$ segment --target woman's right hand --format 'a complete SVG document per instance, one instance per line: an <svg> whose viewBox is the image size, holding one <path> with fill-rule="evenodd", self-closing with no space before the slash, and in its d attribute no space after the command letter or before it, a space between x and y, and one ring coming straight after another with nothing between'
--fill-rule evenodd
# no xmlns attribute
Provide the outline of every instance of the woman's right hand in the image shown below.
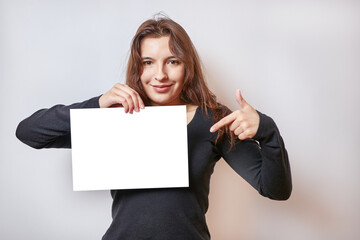
<svg viewBox="0 0 360 240"><path fill-rule="evenodd" d="M134 109L137 112L139 112L141 107L143 110L145 106L139 94L134 90L127 85L125 84L116 83L109 91L102 95L99 99L99 104L100 108L105 108L119 106L123 106L124 108L125 113L129 113L128 112L132 114Z"/></svg>

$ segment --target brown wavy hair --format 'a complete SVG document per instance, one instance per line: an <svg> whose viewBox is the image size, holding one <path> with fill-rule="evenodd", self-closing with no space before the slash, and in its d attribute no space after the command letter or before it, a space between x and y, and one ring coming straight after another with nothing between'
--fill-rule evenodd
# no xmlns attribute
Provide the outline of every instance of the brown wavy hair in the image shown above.
<svg viewBox="0 0 360 240"><path fill-rule="evenodd" d="M194 46L190 38L184 29L179 24L167 17L162 17L155 19L150 19L142 23L138 29L132 41L130 54L128 62L126 77L126 84L138 92L145 105L150 105L151 103L143 88L140 78L142 73L141 42L145 37L152 37L159 38L165 36L169 36L169 48L172 54L183 62L185 67L184 85L180 95L180 100L185 104L191 104L199 106L208 116L208 108L213 112L212 121L216 122L227 115L232 112L227 107L217 102L216 97L209 89L206 83L201 64L200 59ZM223 138L226 135L230 141L232 146L234 146L235 140L235 136L230 131L228 127L219 129L216 141Z"/></svg>

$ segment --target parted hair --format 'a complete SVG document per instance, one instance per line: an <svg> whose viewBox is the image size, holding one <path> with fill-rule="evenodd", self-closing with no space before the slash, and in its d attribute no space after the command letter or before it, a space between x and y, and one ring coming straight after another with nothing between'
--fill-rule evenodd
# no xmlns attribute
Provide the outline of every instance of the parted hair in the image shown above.
<svg viewBox="0 0 360 240"><path fill-rule="evenodd" d="M138 92L145 105L150 105L151 103L143 88L140 78L143 68L141 56L141 42L146 37L150 37L159 38L165 36L169 36L169 49L174 56L184 63L185 69L184 82L182 90L180 94L180 99L183 104L191 104L199 106L208 115L209 108L213 114L212 119L214 123L232 112L227 107L217 102L216 97L209 89L206 82L201 65L200 59L194 46L190 38L184 28L170 18L162 16L162 17L147 20L141 24L132 40L126 75L126 84ZM235 143L235 137L227 127L220 129L216 140L217 141L227 135L232 147Z"/></svg>

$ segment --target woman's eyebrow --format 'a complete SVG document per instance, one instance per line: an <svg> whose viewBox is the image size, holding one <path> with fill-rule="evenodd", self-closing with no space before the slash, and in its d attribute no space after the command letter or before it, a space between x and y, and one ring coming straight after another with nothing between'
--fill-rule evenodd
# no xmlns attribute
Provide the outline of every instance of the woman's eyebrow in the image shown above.
<svg viewBox="0 0 360 240"><path fill-rule="evenodd" d="M142 60L155 60L153 58L149 57L141 57ZM166 60L174 58L178 58L174 56L169 56L164 59Z"/></svg>

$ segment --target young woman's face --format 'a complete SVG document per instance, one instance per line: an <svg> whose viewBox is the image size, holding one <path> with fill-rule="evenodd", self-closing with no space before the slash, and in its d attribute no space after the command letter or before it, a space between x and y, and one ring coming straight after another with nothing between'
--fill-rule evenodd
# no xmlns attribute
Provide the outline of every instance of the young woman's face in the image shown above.
<svg viewBox="0 0 360 240"><path fill-rule="evenodd" d="M150 99L153 105L176 105L181 104L180 98L180 94L182 90L185 71L184 63L182 62L172 54L169 48L169 36L165 36L160 38L148 37L144 38L141 43L141 54L143 69L140 79L146 94Z"/></svg>

